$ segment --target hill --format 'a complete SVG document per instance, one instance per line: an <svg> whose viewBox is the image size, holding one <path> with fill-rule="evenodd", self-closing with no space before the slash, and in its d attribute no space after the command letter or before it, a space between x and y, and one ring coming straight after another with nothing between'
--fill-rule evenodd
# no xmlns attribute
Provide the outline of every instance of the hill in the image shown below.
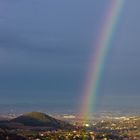
<svg viewBox="0 0 140 140"><path fill-rule="evenodd" d="M63 121L59 120L56 119L46 114L39 112L29 112L31 113L27 113L18 117L14 119L10 120L10 124L12 121L12 123L16 123L23 124L25 126L40 127L47 127L57 129L64 129L62 128L68 129L72 128L72 125L69 124Z"/></svg>

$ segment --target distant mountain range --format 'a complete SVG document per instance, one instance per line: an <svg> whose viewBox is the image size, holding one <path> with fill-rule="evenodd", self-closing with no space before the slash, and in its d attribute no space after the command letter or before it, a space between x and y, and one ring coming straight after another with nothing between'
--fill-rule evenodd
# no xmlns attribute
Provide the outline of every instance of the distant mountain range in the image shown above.
<svg viewBox="0 0 140 140"><path fill-rule="evenodd" d="M52 129L70 129L74 127L68 123L54 118L46 114L39 112L29 112L31 113L27 113L20 116L16 118L6 121L0 121L0 127L11 128L18 128L16 129L20 128L24 129L24 128L28 129L27 128L31 129L30 128L34 129L34 128L38 129L36 128Z"/></svg>

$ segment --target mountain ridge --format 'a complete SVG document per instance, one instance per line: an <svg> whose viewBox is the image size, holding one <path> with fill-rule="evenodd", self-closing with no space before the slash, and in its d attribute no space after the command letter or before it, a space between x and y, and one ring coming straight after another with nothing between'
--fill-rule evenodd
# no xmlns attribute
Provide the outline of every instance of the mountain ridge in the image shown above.
<svg viewBox="0 0 140 140"><path fill-rule="evenodd" d="M11 120L9 121L12 123L19 123L24 125L25 126L40 127L47 127L59 129L59 128L61 129L66 128L64 129L68 128L72 128L72 125L68 123L54 118L44 113L40 112L28 112L30 113L26 113L18 117Z"/></svg>
<svg viewBox="0 0 140 140"><path fill-rule="evenodd" d="M7 121L1 121L0 123L0 127L3 126L3 127L5 126L9 128L13 127L18 128L41 128L56 129L54 130L59 129L72 129L73 127L72 125L64 121L59 120L52 117L44 113L40 112L28 112L30 113L26 113L15 118Z"/></svg>

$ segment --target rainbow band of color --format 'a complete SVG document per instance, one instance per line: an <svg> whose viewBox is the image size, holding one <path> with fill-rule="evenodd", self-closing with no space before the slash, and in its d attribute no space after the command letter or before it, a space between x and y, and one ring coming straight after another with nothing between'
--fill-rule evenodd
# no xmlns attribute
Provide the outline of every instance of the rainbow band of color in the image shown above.
<svg viewBox="0 0 140 140"><path fill-rule="evenodd" d="M106 15L103 22L103 26L101 27L101 31L99 34L96 45L93 47L96 47L96 51L94 51L93 57L92 57L89 69L87 78L83 95L81 112L80 113L85 119L86 120L93 114L96 102L96 98L98 91L100 85L101 77L102 76L105 63L105 60L107 56L107 54L111 46L112 39L115 32L115 28L122 10L124 3L125 0L111 0L111 2Z"/></svg>

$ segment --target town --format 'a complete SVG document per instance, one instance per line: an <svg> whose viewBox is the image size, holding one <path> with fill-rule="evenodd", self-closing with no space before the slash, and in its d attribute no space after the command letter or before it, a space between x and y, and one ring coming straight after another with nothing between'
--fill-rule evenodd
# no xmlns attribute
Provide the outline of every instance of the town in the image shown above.
<svg viewBox="0 0 140 140"><path fill-rule="evenodd" d="M29 127L25 126L19 127L16 122L15 125L12 129L12 127L4 126L4 123L2 123L0 131L0 140L140 140L140 117L138 116L124 116L108 118L105 118L101 120L97 120L95 119L88 122L86 122L83 120L78 120L78 122L76 122L77 118L74 122L74 116L70 115L68 116L63 116L63 117L68 119L72 127L68 126L67 128L68 124L62 124L65 127L58 128L60 127L54 128L57 126L53 126L48 128L40 125L41 126ZM43 113L31 112L33 113L28 114L30 117L32 116L36 118L36 119L40 119L46 117ZM17 119L16 117L16 121L21 119L21 116ZM62 123L60 121L59 124L61 124ZM73 119L72 120L72 121L69 120ZM23 121L23 116L22 119ZM52 120L55 121L57 120ZM26 116L27 119L27 115Z"/></svg>

